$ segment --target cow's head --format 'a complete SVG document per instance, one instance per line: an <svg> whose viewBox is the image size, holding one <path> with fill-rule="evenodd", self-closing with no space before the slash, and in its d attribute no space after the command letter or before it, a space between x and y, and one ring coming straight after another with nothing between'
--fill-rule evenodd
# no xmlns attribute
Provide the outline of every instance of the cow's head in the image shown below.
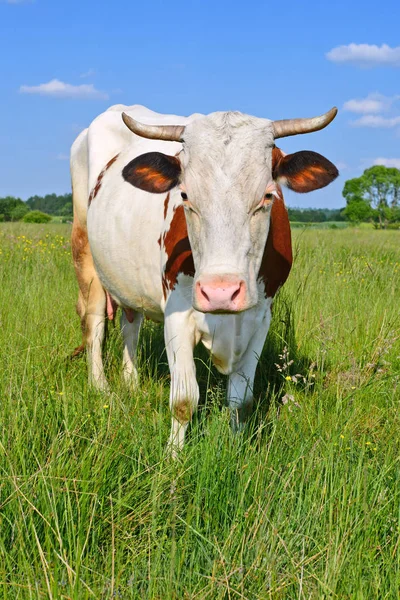
<svg viewBox="0 0 400 600"><path fill-rule="evenodd" d="M141 124L123 112L123 121L134 133L147 138L182 142L182 149L178 156L169 156L155 151L139 156L126 166L122 175L134 186L153 193L164 193L177 187L181 195L196 272L193 290L193 307L201 312L240 312L258 304L257 279L269 228L271 208L282 184L297 192L303 193L324 187L338 176L337 168L324 157L314 152L304 151L286 155L275 146L275 140L282 137L319 130L331 123L338 110L334 108L323 116L310 119L297 119L272 122L235 112L217 112L198 119L185 126L158 126Z"/></svg>

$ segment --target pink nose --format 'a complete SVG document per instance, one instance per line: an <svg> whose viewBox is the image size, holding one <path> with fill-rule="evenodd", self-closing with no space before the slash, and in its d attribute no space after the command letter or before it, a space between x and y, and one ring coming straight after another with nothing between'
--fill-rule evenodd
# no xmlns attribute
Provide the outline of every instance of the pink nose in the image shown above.
<svg viewBox="0 0 400 600"><path fill-rule="evenodd" d="M196 286L195 293L197 308L204 312L235 312L243 310L246 293L246 289L245 282L235 277L223 277L215 276L213 277L205 277L201 280L197 281Z"/></svg>

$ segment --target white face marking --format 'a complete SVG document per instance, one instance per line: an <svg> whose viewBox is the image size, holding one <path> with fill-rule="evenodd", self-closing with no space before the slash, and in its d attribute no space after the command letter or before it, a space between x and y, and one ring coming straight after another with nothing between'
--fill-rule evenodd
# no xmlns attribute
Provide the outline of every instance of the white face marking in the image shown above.
<svg viewBox="0 0 400 600"><path fill-rule="evenodd" d="M268 233L270 212L273 197L264 199L268 186L272 186L272 150L274 143L271 121L236 113L215 113L192 122L185 129L183 149L180 155L183 170L181 190L188 196L183 202L196 271L196 280L206 276L217 275L223 277L228 274L236 276L245 282L247 292L246 307L255 305L258 300L257 277ZM275 187L267 193L275 196Z"/></svg>

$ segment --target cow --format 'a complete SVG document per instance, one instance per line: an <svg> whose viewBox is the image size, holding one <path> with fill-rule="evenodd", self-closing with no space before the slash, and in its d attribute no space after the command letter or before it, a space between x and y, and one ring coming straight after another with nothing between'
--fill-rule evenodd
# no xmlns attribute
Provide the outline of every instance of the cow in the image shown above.
<svg viewBox="0 0 400 600"><path fill-rule="evenodd" d="M227 400L233 430L241 430L252 408L254 375L271 321L271 306L278 289L285 283L292 265L291 232L281 186L303 193L324 187L337 178L338 170L328 159L312 151L302 151L287 155L274 144L278 138L316 131L325 127L336 117L336 107L319 117L273 121L236 112L216 112L206 116L198 114L187 117L157 114L144 107L116 105L100 115L74 142L71 152L71 166L74 212L72 235L72 251L79 288L77 311L81 319L83 343L87 350L89 383L101 390L108 390L101 359L106 317L113 318L117 306L122 307L123 371L125 379L135 388L138 384L136 357L139 333L144 316L164 324L164 337L171 377L170 404L172 419L169 447L174 456L182 448L187 427L197 407L199 394L193 351L200 340L207 349L217 370L227 376Z"/></svg>

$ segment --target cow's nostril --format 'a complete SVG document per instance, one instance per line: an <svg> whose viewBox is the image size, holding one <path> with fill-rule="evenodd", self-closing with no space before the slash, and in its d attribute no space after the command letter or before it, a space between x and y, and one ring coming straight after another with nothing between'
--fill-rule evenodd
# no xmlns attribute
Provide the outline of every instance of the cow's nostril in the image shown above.
<svg viewBox="0 0 400 600"><path fill-rule="evenodd" d="M231 298L231 301L234 301L240 293L241 289L241 283L237 289L236 289Z"/></svg>
<svg viewBox="0 0 400 600"><path fill-rule="evenodd" d="M207 301L208 302L210 301L209 297L206 292L205 292L203 287L200 287L201 292L204 297Z"/></svg>

